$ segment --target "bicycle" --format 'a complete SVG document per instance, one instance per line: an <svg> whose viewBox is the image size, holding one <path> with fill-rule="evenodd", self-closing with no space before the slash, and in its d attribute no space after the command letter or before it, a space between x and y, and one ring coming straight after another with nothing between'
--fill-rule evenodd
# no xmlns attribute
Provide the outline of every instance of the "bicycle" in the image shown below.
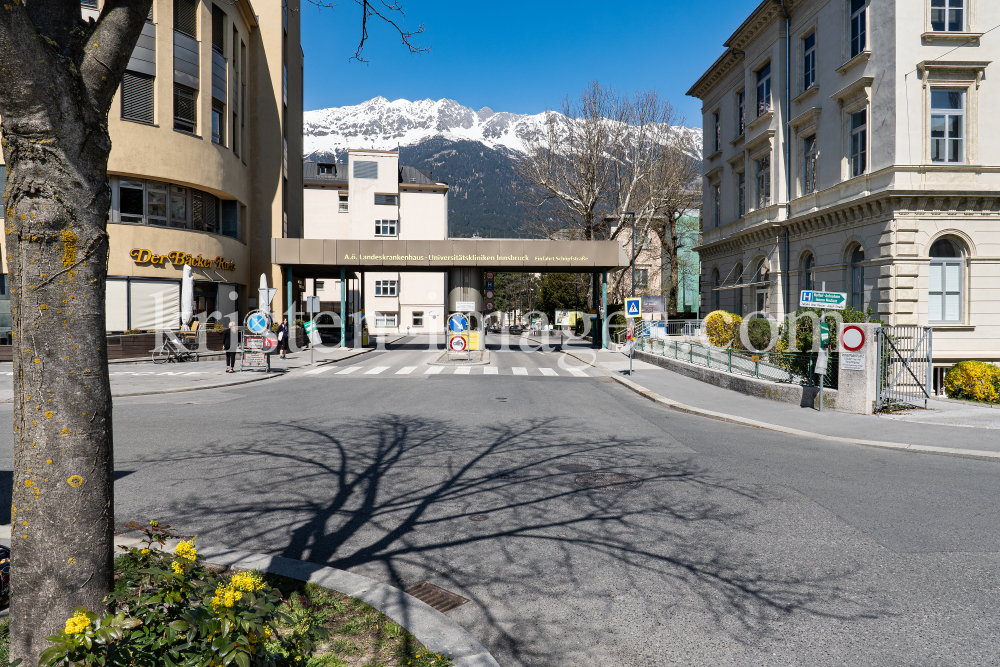
<svg viewBox="0 0 1000 667"><path fill-rule="evenodd" d="M183 345L175 336L168 336L167 340L152 352L152 360L154 364L161 364L173 361L178 362L192 361L196 363L199 359L198 353L190 350Z"/></svg>

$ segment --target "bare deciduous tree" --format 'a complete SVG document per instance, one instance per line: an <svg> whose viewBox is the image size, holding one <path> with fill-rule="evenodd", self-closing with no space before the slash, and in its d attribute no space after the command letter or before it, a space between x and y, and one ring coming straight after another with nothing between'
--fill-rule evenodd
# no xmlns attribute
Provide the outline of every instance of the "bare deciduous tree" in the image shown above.
<svg viewBox="0 0 1000 667"><path fill-rule="evenodd" d="M96 21L83 22L79 0L8 0L0 9L0 128L7 173L4 204L7 261L10 275L14 374L14 485L12 508L11 656L34 665L47 637L60 629L77 605L100 611L113 582L113 501L112 403L109 384L105 330L105 289L109 248L106 225L111 197L106 169L111 148L107 115L153 0L106 0ZM363 23L370 14L389 20L362 0ZM399 4L383 2L388 12L400 12ZM407 47L411 35L395 25ZM367 35L363 28L359 56Z"/></svg>

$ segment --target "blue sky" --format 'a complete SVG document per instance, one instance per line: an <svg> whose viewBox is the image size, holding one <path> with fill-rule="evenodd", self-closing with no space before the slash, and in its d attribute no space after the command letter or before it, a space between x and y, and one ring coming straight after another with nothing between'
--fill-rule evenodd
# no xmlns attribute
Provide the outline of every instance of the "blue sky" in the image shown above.
<svg viewBox="0 0 1000 667"><path fill-rule="evenodd" d="M587 0L554 2L514 0L503 2L459 2L451 0L402 0L408 26L427 25L418 41L433 48L427 54L411 55L388 25L369 22L370 40L364 52L370 64L349 61L360 36L360 12L353 0L340 0L337 8L321 10L303 1L303 48L306 56L305 103L306 110L356 104L379 95L391 99L453 99L466 106L518 113L538 113L548 108L558 108L565 95L575 96L593 79L627 92L655 88L686 116L688 126L701 126L700 102L684 95L691 85L723 51L723 43L758 4L759 0L644 1L599 2Z"/></svg>

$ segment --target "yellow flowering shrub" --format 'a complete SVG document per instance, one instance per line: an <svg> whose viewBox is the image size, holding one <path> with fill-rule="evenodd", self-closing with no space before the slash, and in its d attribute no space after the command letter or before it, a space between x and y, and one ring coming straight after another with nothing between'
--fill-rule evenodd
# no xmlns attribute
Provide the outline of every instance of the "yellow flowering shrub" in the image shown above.
<svg viewBox="0 0 1000 667"><path fill-rule="evenodd" d="M965 399L994 403L1000 402L1000 368L992 364L978 361L964 361L957 364L947 371L945 378L945 388L948 398Z"/></svg>
<svg viewBox="0 0 1000 667"><path fill-rule="evenodd" d="M742 322L742 317L733 314L726 311L717 310L710 313L705 319L705 330L711 345L717 347L727 347L731 345L738 335L738 330L739 326Z"/></svg>
<svg viewBox="0 0 1000 667"><path fill-rule="evenodd" d="M66 621L65 628L65 633L74 635L79 634L91 626L91 620L85 612L77 611L71 618Z"/></svg>

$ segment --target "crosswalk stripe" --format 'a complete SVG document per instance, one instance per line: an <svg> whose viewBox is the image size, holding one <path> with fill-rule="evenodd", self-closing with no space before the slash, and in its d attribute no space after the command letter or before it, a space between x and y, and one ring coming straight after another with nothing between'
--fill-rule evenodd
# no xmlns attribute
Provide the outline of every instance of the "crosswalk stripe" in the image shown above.
<svg viewBox="0 0 1000 667"><path fill-rule="evenodd" d="M430 366L423 374L439 374L443 370L443 366Z"/></svg>
<svg viewBox="0 0 1000 667"><path fill-rule="evenodd" d="M528 375L527 369L524 367L512 367L513 374L516 375Z"/></svg>
<svg viewBox="0 0 1000 667"><path fill-rule="evenodd" d="M467 375L471 373L471 367L470 367L464 366L466 367L456 367L454 374L462 374Z"/></svg>
<svg viewBox="0 0 1000 667"><path fill-rule="evenodd" d="M349 367L339 371L336 373L337 375L353 373L361 368L360 366L356 366L352 367Z"/></svg>
<svg viewBox="0 0 1000 667"><path fill-rule="evenodd" d="M365 374L379 374L388 369L388 366L376 366L365 372Z"/></svg>
<svg viewBox="0 0 1000 667"><path fill-rule="evenodd" d="M306 370L306 374L321 374L331 370L333 370L334 366L325 366L307 371Z"/></svg>
<svg viewBox="0 0 1000 667"><path fill-rule="evenodd" d="M578 368L568 368L569 372L573 374L574 376L579 377L589 377L586 372L582 369Z"/></svg>
<svg viewBox="0 0 1000 667"><path fill-rule="evenodd" d="M397 374L406 375L411 373L418 368L415 366L405 366L395 373Z"/></svg>
<svg viewBox="0 0 1000 667"><path fill-rule="evenodd" d="M553 368L540 367L539 369L543 375L548 376L558 376L558 374Z"/></svg>
<svg viewBox="0 0 1000 667"><path fill-rule="evenodd" d="M496 367L486 366L488 367L484 367L484 374L491 375L497 375L499 369Z"/></svg>

